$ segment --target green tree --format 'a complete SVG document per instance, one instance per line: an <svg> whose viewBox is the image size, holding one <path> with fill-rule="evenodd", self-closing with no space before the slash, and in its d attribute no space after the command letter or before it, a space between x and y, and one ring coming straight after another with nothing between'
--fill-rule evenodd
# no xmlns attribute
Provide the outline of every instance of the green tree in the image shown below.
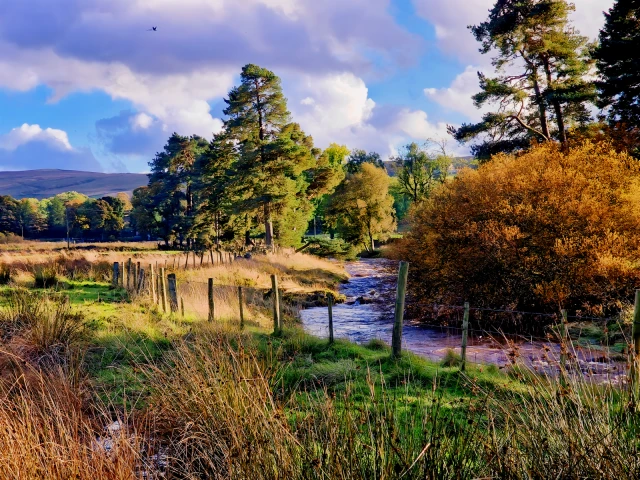
<svg viewBox="0 0 640 480"><path fill-rule="evenodd" d="M24 239L25 235L35 236L47 228L47 220L40 210L38 200L34 198L25 198L18 201L16 218L20 229L20 233Z"/></svg>
<svg viewBox="0 0 640 480"><path fill-rule="evenodd" d="M368 153L364 150L358 149L354 149L349 156L347 161L346 168L347 173L353 174L360 170L361 166L365 163L369 163L375 166L383 168L384 164L379 154L375 152L370 152Z"/></svg>
<svg viewBox="0 0 640 480"><path fill-rule="evenodd" d="M238 161L239 154L235 144L224 131L215 135L208 148L199 158L196 165L196 169L199 174L199 179L197 184L198 194L202 202L198 212L195 224L195 228L199 237L208 239L211 244L219 244L223 238L233 237L237 223L243 224L244 216L241 214L234 216L234 201L238 198L236 194L232 180L233 168ZM249 229L245 227L245 231L248 235ZM234 223L238 218L242 221ZM248 238L245 243L250 243Z"/></svg>
<svg viewBox="0 0 640 480"><path fill-rule="evenodd" d="M163 237L166 243L178 239L181 244L184 239L190 239L190 232L196 213L195 197L193 189L193 184L197 177L197 173L194 167L197 159L208 147L208 142L199 136L185 137L174 133L169 139L162 152L157 153L154 159L149 163L151 170L149 177L150 190L153 194L152 202L146 204L146 208L151 208L155 219L162 224L159 232Z"/></svg>
<svg viewBox="0 0 640 480"><path fill-rule="evenodd" d="M377 167L365 161L361 166L360 170L353 174L349 174L332 195L327 210L327 217L343 239L355 245L362 245L366 250L370 251L374 249L374 240L381 240L387 238L395 229L396 224L393 215L393 209L394 199L389 193L390 178L384 169Z"/></svg>
<svg viewBox="0 0 640 480"><path fill-rule="evenodd" d="M18 233L19 229L17 216L18 212L18 203L10 196L0 195L0 232L5 233Z"/></svg>
<svg viewBox="0 0 640 480"><path fill-rule="evenodd" d="M600 42L594 53L600 77L596 84L599 91L599 107L608 108L609 121L613 124L621 124L626 128L640 128L640 59L637 54L640 48L640 0L617 0L611 8L605 15L605 24L600 33Z"/></svg>
<svg viewBox="0 0 640 480"><path fill-rule="evenodd" d="M441 152L435 153L419 147L415 142L406 146L403 153L393 159L398 164L398 181L402 192L407 196L415 203L425 200L429 195L434 186L442 183L446 180L448 169L451 164L451 159L443 148Z"/></svg>
<svg viewBox="0 0 640 480"><path fill-rule="evenodd" d="M306 191L309 185L308 174L317 165L311 137L305 135L298 125L290 122L290 117L279 79L273 72L251 64L244 67L241 74L241 84L230 91L224 113L229 117L225 122L226 132L237 145L239 155L234 170L234 184L238 199L238 214L255 215L260 211L265 231L266 247L272 247L274 236L274 222L281 243L298 243L304 232L304 227L300 228L300 219L311 214Z"/></svg>
<svg viewBox="0 0 640 480"><path fill-rule="evenodd" d="M484 115L482 121L476 124L464 124L458 129L450 127L450 132L458 141L465 142L482 137L482 142L471 147L476 156L485 158L498 151L511 151L528 147L532 141L544 142L556 139L566 145L569 126L586 124L590 119L587 105L596 98L595 86L586 78L592 64L586 37L580 36L567 17L576 8L565 0L497 0L486 21L478 25L470 27L484 54L496 51L493 61L498 76L489 77L479 73L481 91L472 98L478 108L489 104L498 106L497 110Z"/></svg>

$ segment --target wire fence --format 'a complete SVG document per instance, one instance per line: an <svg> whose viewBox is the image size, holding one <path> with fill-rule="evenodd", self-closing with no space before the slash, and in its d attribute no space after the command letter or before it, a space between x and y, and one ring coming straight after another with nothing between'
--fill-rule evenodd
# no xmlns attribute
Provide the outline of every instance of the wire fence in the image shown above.
<svg viewBox="0 0 640 480"><path fill-rule="evenodd" d="M455 362L459 351L463 354L463 362L497 365L500 369L522 363L536 371L555 376L564 370L600 378L613 383L624 383L629 365L629 353L633 351L628 327L619 316L607 318L518 311L509 309L413 302L408 307L428 309L436 320L441 314L447 318L445 322L412 321L402 322L400 333L403 348L432 359ZM287 316L296 317L303 306L298 302L284 300L283 291L277 287L277 278L271 277L277 288L240 285L216 285L212 278L207 282L190 279L177 280L176 275L181 269L177 260L174 268L149 265L146 270L140 265L126 262L114 263L114 283L128 289L133 294L147 296L165 312L184 317L206 318L212 321L238 323L242 328L247 322L263 326L273 325L274 330L282 329L282 319ZM394 321L398 317L388 300L381 305L371 306L376 316L364 318L362 324L353 319L363 315L362 305L341 305L315 310L316 321L311 330L315 335L326 338L345 337L362 343L375 339L392 343ZM490 327L482 328L476 320L469 326L469 319L487 314L504 317L509 329L495 328L496 317ZM535 334L513 331L515 317L521 325L534 323L543 318L546 332ZM581 325L567 330L569 320L577 322L586 321L600 321L604 327L599 330ZM232 264L234 257L228 254L227 261Z"/></svg>

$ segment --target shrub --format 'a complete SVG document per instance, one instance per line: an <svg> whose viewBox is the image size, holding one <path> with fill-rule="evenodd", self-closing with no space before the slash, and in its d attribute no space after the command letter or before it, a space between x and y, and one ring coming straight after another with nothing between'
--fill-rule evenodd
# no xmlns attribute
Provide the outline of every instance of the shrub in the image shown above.
<svg viewBox="0 0 640 480"><path fill-rule="evenodd" d="M586 143L565 153L553 144L538 146L521 155L498 155L477 170L464 170L456 179L445 184L413 212L412 230L401 244L403 256L412 258L412 289L426 301L459 305L466 300L477 306L506 307L520 310L557 312L559 307L594 314L610 313L619 309L623 299L629 299L640 284L640 164L627 155L610 150L606 145Z"/></svg>
<svg viewBox="0 0 640 480"><path fill-rule="evenodd" d="M54 260L46 263L40 264L34 266L32 272L34 279L34 288L50 288L56 286L58 282L60 273L60 267Z"/></svg>
<svg viewBox="0 0 640 480"><path fill-rule="evenodd" d="M462 358L459 354L452 349L447 349L445 355L441 361L441 366L446 367L457 367L461 365Z"/></svg>
<svg viewBox="0 0 640 480"><path fill-rule="evenodd" d="M6 285L10 283L11 283L13 275L13 271L11 266L7 264L1 262L0 267L0 285Z"/></svg>
<svg viewBox="0 0 640 480"><path fill-rule="evenodd" d="M6 307L0 310L0 322L4 338L13 337L20 337L24 352L39 355L57 356L67 353L68 349L82 338L85 322L82 314L72 312L71 306L67 298L57 298L47 295L39 295L24 289L16 289L10 296Z"/></svg>

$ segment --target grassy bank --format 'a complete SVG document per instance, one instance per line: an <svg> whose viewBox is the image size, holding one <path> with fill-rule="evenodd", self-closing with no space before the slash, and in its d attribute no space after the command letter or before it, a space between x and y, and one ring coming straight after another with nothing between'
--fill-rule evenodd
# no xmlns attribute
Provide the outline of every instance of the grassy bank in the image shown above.
<svg viewBox="0 0 640 480"><path fill-rule="evenodd" d="M492 366L475 366L461 373L452 357L445 366L408 354L393 360L387 346L377 341L361 346L344 341L332 343L302 333L293 315L302 297L320 298L347 277L339 264L299 254L255 258L224 265L177 272L179 284L194 286L184 291L186 314L165 314L145 296L132 296L100 278L111 261L121 261L121 252L103 252L107 259L59 258L54 288L34 288L34 263L12 262L14 282L0 290L0 478L246 478L356 478L636 478L639 472L636 405L626 393L573 378L561 384L515 366L507 372ZM258 290L268 288L272 272L281 277L286 302L284 331L273 336L268 295L246 296L247 327L241 332L235 310L238 298L228 296L222 287L216 298L216 322L204 322L203 307L207 300L197 285L212 277L216 285L240 285ZM139 259L150 264L161 253L142 252Z"/></svg>

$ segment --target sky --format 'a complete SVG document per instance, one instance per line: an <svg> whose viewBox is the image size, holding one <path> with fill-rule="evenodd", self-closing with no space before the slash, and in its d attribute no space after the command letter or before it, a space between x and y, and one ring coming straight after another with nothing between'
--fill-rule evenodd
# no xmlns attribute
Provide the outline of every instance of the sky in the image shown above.
<svg viewBox="0 0 640 480"><path fill-rule="evenodd" d="M484 21L493 0L0 0L0 170L55 168L110 172L147 172L149 162L174 131L183 135L197 134L209 138L222 127L224 97L238 82L242 66L252 62L279 74L292 116L322 149L333 142L380 153L386 159L408 142L448 138L445 127L479 119L480 114L469 99L478 89L477 71L491 71L490 56L478 53L478 46L466 26ZM613 0L577 0L572 20L582 34L595 39ZM448 149L455 154L467 154L466 148L448 140Z"/></svg>

